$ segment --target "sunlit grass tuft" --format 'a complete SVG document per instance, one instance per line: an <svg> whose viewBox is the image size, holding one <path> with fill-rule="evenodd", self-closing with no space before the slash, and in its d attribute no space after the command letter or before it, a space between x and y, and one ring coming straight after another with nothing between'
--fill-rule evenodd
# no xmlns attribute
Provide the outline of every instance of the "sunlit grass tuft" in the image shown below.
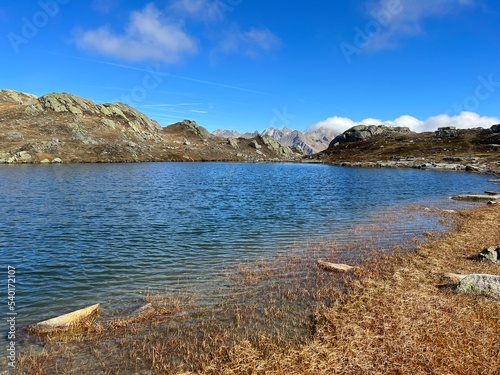
<svg viewBox="0 0 500 375"><path fill-rule="evenodd" d="M500 365L498 302L485 297L456 294L443 278L443 273L500 273L499 266L469 259L485 247L500 243L500 207L492 206L454 214L442 214L443 223L456 229L443 235L432 231L426 236L412 236L399 245L386 242L390 235L391 223L398 220L397 214L385 218L386 225L357 228L350 233L354 241L335 241L296 248L272 258L242 264L227 277L232 290L224 292L225 297L218 304L197 306L196 297L168 294L147 294L143 301L154 308L147 313L101 322L93 326L84 337L47 340L44 350L23 353L20 362L20 374L61 374L92 373L125 374L147 373L160 374L361 374L405 373L410 374L496 374ZM346 262L358 267L343 275L328 273L315 266L318 258L334 262ZM422 211L414 206L403 213L418 218ZM424 211L424 215L435 215L435 212Z"/></svg>

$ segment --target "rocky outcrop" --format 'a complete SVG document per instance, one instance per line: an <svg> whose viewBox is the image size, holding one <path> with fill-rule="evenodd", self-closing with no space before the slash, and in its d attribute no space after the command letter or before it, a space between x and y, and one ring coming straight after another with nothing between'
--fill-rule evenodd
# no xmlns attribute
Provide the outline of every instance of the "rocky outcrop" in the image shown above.
<svg viewBox="0 0 500 375"><path fill-rule="evenodd" d="M488 129L485 129L481 132L484 134L496 134L500 133L500 124L497 124L492 126Z"/></svg>
<svg viewBox="0 0 500 375"><path fill-rule="evenodd" d="M457 137L459 134L459 130L455 127L440 127L435 133L435 137L440 139L453 138Z"/></svg>
<svg viewBox="0 0 500 375"><path fill-rule="evenodd" d="M177 123L171 125L166 128L168 132L168 128L173 127L182 127L187 129L191 131L196 135L202 138L203 139L207 139L211 137L212 136L204 127L200 126L195 121L187 120L187 119Z"/></svg>
<svg viewBox="0 0 500 375"><path fill-rule="evenodd" d="M377 135L385 135L389 134L393 135L402 134L406 134L411 133L410 129L406 127L393 127L382 125L358 125L349 129L340 135L334 138L328 147L331 148L338 146L340 144L348 142L357 142L362 141Z"/></svg>
<svg viewBox="0 0 500 375"><path fill-rule="evenodd" d="M14 103L23 105L28 104L35 102L38 97L32 94L20 92L12 90L0 90L0 103Z"/></svg>
<svg viewBox="0 0 500 375"><path fill-rule="evenodd" d="M267 147L280 155L291 155L295 152L290 148L291 147L285 146L281 144L273 138L269 136L262 135L258 137Z"/></svg>
<svg viewBox="0 0 500 375"><path fill-rule="evenodd" d="M122 103L104 104L97 104L90 100L81 98L77 96L65 93L51 93L35 99L24 110L26 114L35 117L42 115L48 111L52 111L58 113L69 113L79 116L83 116L84 114L91 115L103 116L102 123L106 126L113 128L116 126L116 121L126 122L129 127L134 131L142 135L147 135L148 132L160 130L161 126L155 121L151 119L142 113L127 105Z"/></svg>

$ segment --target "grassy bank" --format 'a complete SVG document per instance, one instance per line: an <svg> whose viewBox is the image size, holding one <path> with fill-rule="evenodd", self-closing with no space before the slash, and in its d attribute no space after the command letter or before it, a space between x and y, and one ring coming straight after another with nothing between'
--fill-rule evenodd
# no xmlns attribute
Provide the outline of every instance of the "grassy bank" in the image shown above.
<svg viewBox="0 0 500 375"><path fill-rule="evenodd" d="M241 266L238 274L231 276L236 287L220 305L194 314L187 313L191 302L179 296L161 295L147 297L156 307L155 315L100 323L91 327L81 336L45 338L43 349L25 352L19 363L18 373L41 374L103 373L108 374L260 374L389 374L497 374L500 367L500 323L498 316L500 301L485 297L457 294L442 275L447 272L500 274L500 266L469 259L487 246L500 245L500 205L494 205L447 215L446 220L454 221L454 230L418 246L417 251L405 252L407 244L390 254L378 253L365 258L356 270L343 276L327 273L313 265L316 257L327 253L334 260L347 249L329 245L305 256L287 254L271 262L265 261ZM369 253L370 245L359 243L346 250Z"/></svg>

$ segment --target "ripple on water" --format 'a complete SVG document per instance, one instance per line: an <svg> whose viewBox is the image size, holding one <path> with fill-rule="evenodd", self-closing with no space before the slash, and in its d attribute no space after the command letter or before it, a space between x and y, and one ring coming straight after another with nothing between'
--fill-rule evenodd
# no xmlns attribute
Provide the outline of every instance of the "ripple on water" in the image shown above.
<svg viewBox="0 0 500 375"><path fill-rule="evenodd" d="M137 302L149 291L189 291L224 294L224 277L240 264L319 241L351 241L354 235L348 229L380 222L380 217L388 218L395 207L428 202L442 202L452 194L483 191L490 187L486 177L467 174L404 170L349 169L318 165L265 164L147 163L143 164L117 164L37 166L0 166L0 259L17 267L19 322L27 323L97 302L104 302L104 310L129 302ZM391 223L392 229L384 234L384 241L395 242L440 227L436 221L421 221L409 219Z"/></svg>

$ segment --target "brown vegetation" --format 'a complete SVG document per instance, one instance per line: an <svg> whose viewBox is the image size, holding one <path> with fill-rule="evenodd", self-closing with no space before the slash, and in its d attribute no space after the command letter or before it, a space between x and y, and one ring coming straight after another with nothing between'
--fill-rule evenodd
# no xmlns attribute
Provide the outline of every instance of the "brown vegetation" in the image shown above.
<svg viewBox="0 0 500 375"><path fill-rule="evenodd" d="M437 137L434 132L422 133L416 133L379 135L357 142L348 142L335 146L331 145L329 149L316 156L324 162L332 164L353 163L366 163L389 162L403 160L415 160L412 164L416 166L426 163L458 163L474 165L485 171L489 170L500 173L500 133L492 134L486 134L480 129L470 129L466 130L459 130L456 137L443 138Z"/></svg>
<svg viewBox="0 0 500 375"><path fill-rule="evenodd" d="M272 143L265 137L257 136L251 139L234 139L230 142L224 138L214 136L193 121L186 120L163 128L156 122L129 106L121 103L100 104L69 94L48 94L41 97L9 90L0 90L0 163L48 163L52 162L75 163L169 161L294 161L302 156L287 147Z"/></svg>
<svg viewBox="0 0 500 375"><path fill-rule="evenodd" d="M231 275L235 286L220 305L190 312L194 302L177 296L150 296L146 299L159 311L154 317L144 316L116 321L103 322L89 330L85 336L66 338L47 338L44 350L24 353L18 373L37 374L103 373L108 374L146 373L161 374L363 374L497 374L500 367L499 323L498 314L500 301L485 297L457 294L444 274L499 273L499 265L471 260L483 248L500 243L500 206L494 205L454 214L446 214L446 220L456 220L456 229L430 241L419 245L415 251L396 251L367 258L352 271L342 276L321 270L313 261L320 255L329 260L342 260L341 255L346 249L328 246L308 254L285 254L275 260L242 265L237 274ZM346 250L364 251L358 246Z"/></svg>

